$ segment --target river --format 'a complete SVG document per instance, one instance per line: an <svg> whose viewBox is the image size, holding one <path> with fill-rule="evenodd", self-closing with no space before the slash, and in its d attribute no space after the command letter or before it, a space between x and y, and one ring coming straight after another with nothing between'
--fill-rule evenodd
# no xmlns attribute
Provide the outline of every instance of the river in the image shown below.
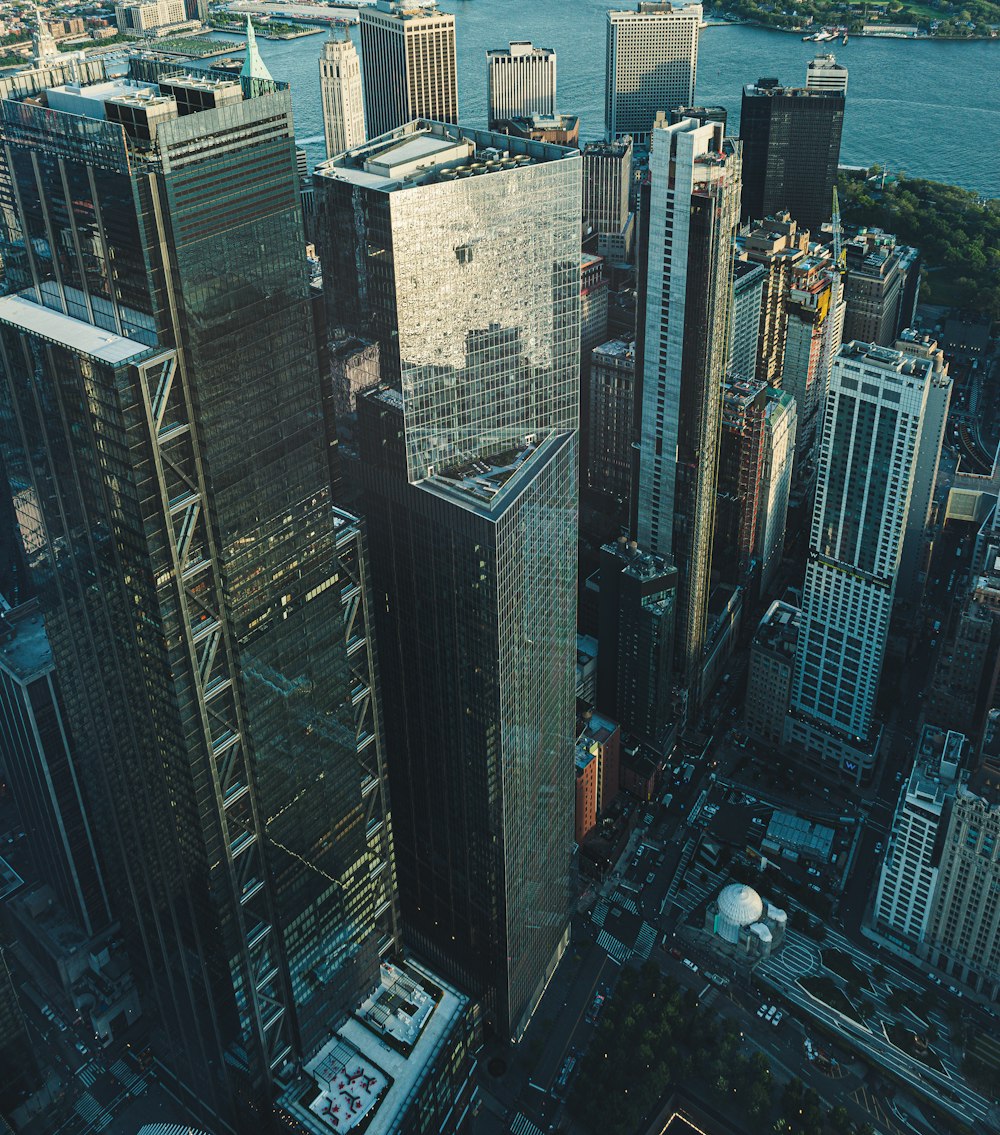
<svg viewBox="0 0 1000 1135"><path fill-rule="evenodd" d="M852 38L846 47L802 43L800 36L740 25L706 27L701 38L695 101L728 108L731 132L737 132L742 85L761 76L774 76L787 85L804 85L806 62L819 51L833 49L850 72L841 161L847 165L887 164L891 170L963 186L988 196L1000 197L1000 43ZM556 50L558 57L558 101L561 111L581 116L581 141L602 136L607 0L440 0L440 9L456 13L461 118L475 125L486 120L486 49L524 38ZM259 41L261 55L275 76L292 84L297 133L313 164L324 156L317 62L323 37L312 36L289 41ZM624 0L617 7L632 7Z"/></svg>

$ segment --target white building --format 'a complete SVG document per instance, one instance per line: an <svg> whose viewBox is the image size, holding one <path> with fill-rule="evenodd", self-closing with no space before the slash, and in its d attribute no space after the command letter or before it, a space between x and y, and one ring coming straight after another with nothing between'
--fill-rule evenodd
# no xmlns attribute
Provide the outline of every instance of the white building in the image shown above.
<svg viewBox="0 0 1000 1135"><path fill-rule="evenodd" d="M184 0L130 0L128 3L115 3L115 17L119 32L124 33L147 34L155 33L158 29L187 22Z"/></svg>
<svg viewBox="0 0 1000 1135"><path fill-rule="evenodd" d="M806 89L811 90L841 92L846 94L848 83L848 71L847 67L836 62L836 57L832 54L824 54L816 57L807 64L807 72Z"/></svg>
<svg viewBox="0 0 1000 1135"><path fill-rule="evenodd" d="M413 0L377 0L376 4L360 6L359 12L365 116L368 136L373 139L412 120L421 118L455 124L458 120L458 104L454 15L439 12L433 0L423 3Z"/></svg>
<svg viewBox="0 0 1000 1135"><path fill-rule="evenodd" d="M362 144L365 140L364 105L359 57L352 41L346 36L340 39L331 37L324 44L319 62L321 95L327 156L332 157Z"/></svg>
<svg viewBox="0 0 1000 1135"><path fill-rule="evenodd" d="M913 768L900 793L881 870L874 908L875 929L901 941L909 947L917 947L923 943L928 929L940 867L941 850L937 845L959 782L958 775L967 741L963 734L927 725L922 732Z"/></svg>
<svg viewBox="0 0 1000 1135"><path fill-rule="evenodd" d="M756 369L763 290L767 272L764 266L750 261L745 255L737 255L734 265L732 327L728 371L729 375L746 380L752 380L756 375Z"/></svg>
<svg viewBox="0 0 1000 1135"><path fill-rule="evenodd" d="M703 10L701 4L678 5L640 0L635 11L609 11L607 22L605 127L609 141L631 134L638 143L648 141L657 111L668 113L674 108L693 105L697 63L698 39Z"/></svg>
<svg viewBox="0 0 1000 1135"><path fill-rule="evenodd" d="M554 116L556 112L557 59L555 51L550 48L534 47L530 41L512 41L507 49L495 49L487 51L488 74L489 128L494 129L499 124L514 118L528 118L534 116Z"/></svg>
<svg viewBox="0 0 1000 1135"><path fill-rule="evenodd" d="M817 485L803 598L803 617L787 739L829 758L831 747L814 733L843 738L853 749L870 737L913 481L933 367L932 361L874 345L852 342L843 346L835 359L819 449ZM851 755L842 771L856 774L857 756Z"/></svg>
<svg viewBox="0 0 1000 1135"><path fill-rule="evenodd" d="M756 556L760 566L760 594L766 594L783 557L789 499L797 433L797 408L794 399L787 392L770 389L765 414L763 445L764 451L759 523L757 530Z"/></svg>

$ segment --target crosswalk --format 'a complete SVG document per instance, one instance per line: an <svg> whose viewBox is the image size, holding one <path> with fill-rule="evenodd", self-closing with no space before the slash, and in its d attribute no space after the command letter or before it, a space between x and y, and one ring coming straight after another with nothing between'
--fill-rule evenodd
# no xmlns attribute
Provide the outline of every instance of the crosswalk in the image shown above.
<svg viewBox="0 0 1000 1135"><path fill-rule="evenodd" d="M657 933L654 928L644 921L636 938L634 953L644 961L648 959L651 951L656 943L657 937Z"/></svg>
<svg viewBox="0 0 1000 1135"><path fill-rule="evenodd" d="M101 1070L93 1061L79 1068L76 1074L85 1088L89 1088L94 1084L101 1074Z"/></svg>
<svg viewBox="0 0 1000 1135"><path fill-rule="evenodd" d="M604 950L611 957L623 965L632 958L632 950L627 947L606 931L602 929L597 938L596 943L599 948Z"/></svg>
<svg viewBox="0 0 1000 1135"><path fill-rule="evenodd" d="M90 1092L85 1092L74 1102L74 1110L84 1121L90 1125L90 1129L94 1131L100 1131L107 1127L113 1117L111 1113L101 1106Z"/></svg>
<svg viewBox="0 0 1000 1135"><path fill-rule="evenodd" d="M123 1060L119 1059L109 1069L112 1075L134 1096L140 1095L146 1091L146 1085L144 1080L133 1072Z"/></svg>

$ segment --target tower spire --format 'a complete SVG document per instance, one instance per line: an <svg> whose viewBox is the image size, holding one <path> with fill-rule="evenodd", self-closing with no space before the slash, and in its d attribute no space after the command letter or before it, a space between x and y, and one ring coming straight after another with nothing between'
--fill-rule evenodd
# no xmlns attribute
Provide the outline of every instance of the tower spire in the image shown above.
<svg viewBox="0 0 1000 1135"><path fill-rule="evenodd" d="M245 59L241 71L241 77L255 79L272 80L272 76L261 58L257 44L251 17L247 15L247 47Z"/></svg>
<svg viewBox="0 0 1000 1135"><path fill-rule="evenodd" d="M58 48L47 24L42 19L37 4L34 7L36 27L32 34L32 51L33 61L36 66L43 66L51 62L59 56Z"/></svg>

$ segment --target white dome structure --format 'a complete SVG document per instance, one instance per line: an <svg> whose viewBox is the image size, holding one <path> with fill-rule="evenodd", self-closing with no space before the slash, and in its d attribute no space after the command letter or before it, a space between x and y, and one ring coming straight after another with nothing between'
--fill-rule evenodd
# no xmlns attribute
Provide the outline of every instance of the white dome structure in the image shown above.
<svg viewBox="0 0 1000 1135"><path fill-rule="evenodd" d="M735 944L739 942L741 930L755 923L760 922L764 911L764 904L759 894L752 888L744 884L732 883L723 888L718 897L717 902L718 913L716 927L716 933L725 940Z"/></svg>

